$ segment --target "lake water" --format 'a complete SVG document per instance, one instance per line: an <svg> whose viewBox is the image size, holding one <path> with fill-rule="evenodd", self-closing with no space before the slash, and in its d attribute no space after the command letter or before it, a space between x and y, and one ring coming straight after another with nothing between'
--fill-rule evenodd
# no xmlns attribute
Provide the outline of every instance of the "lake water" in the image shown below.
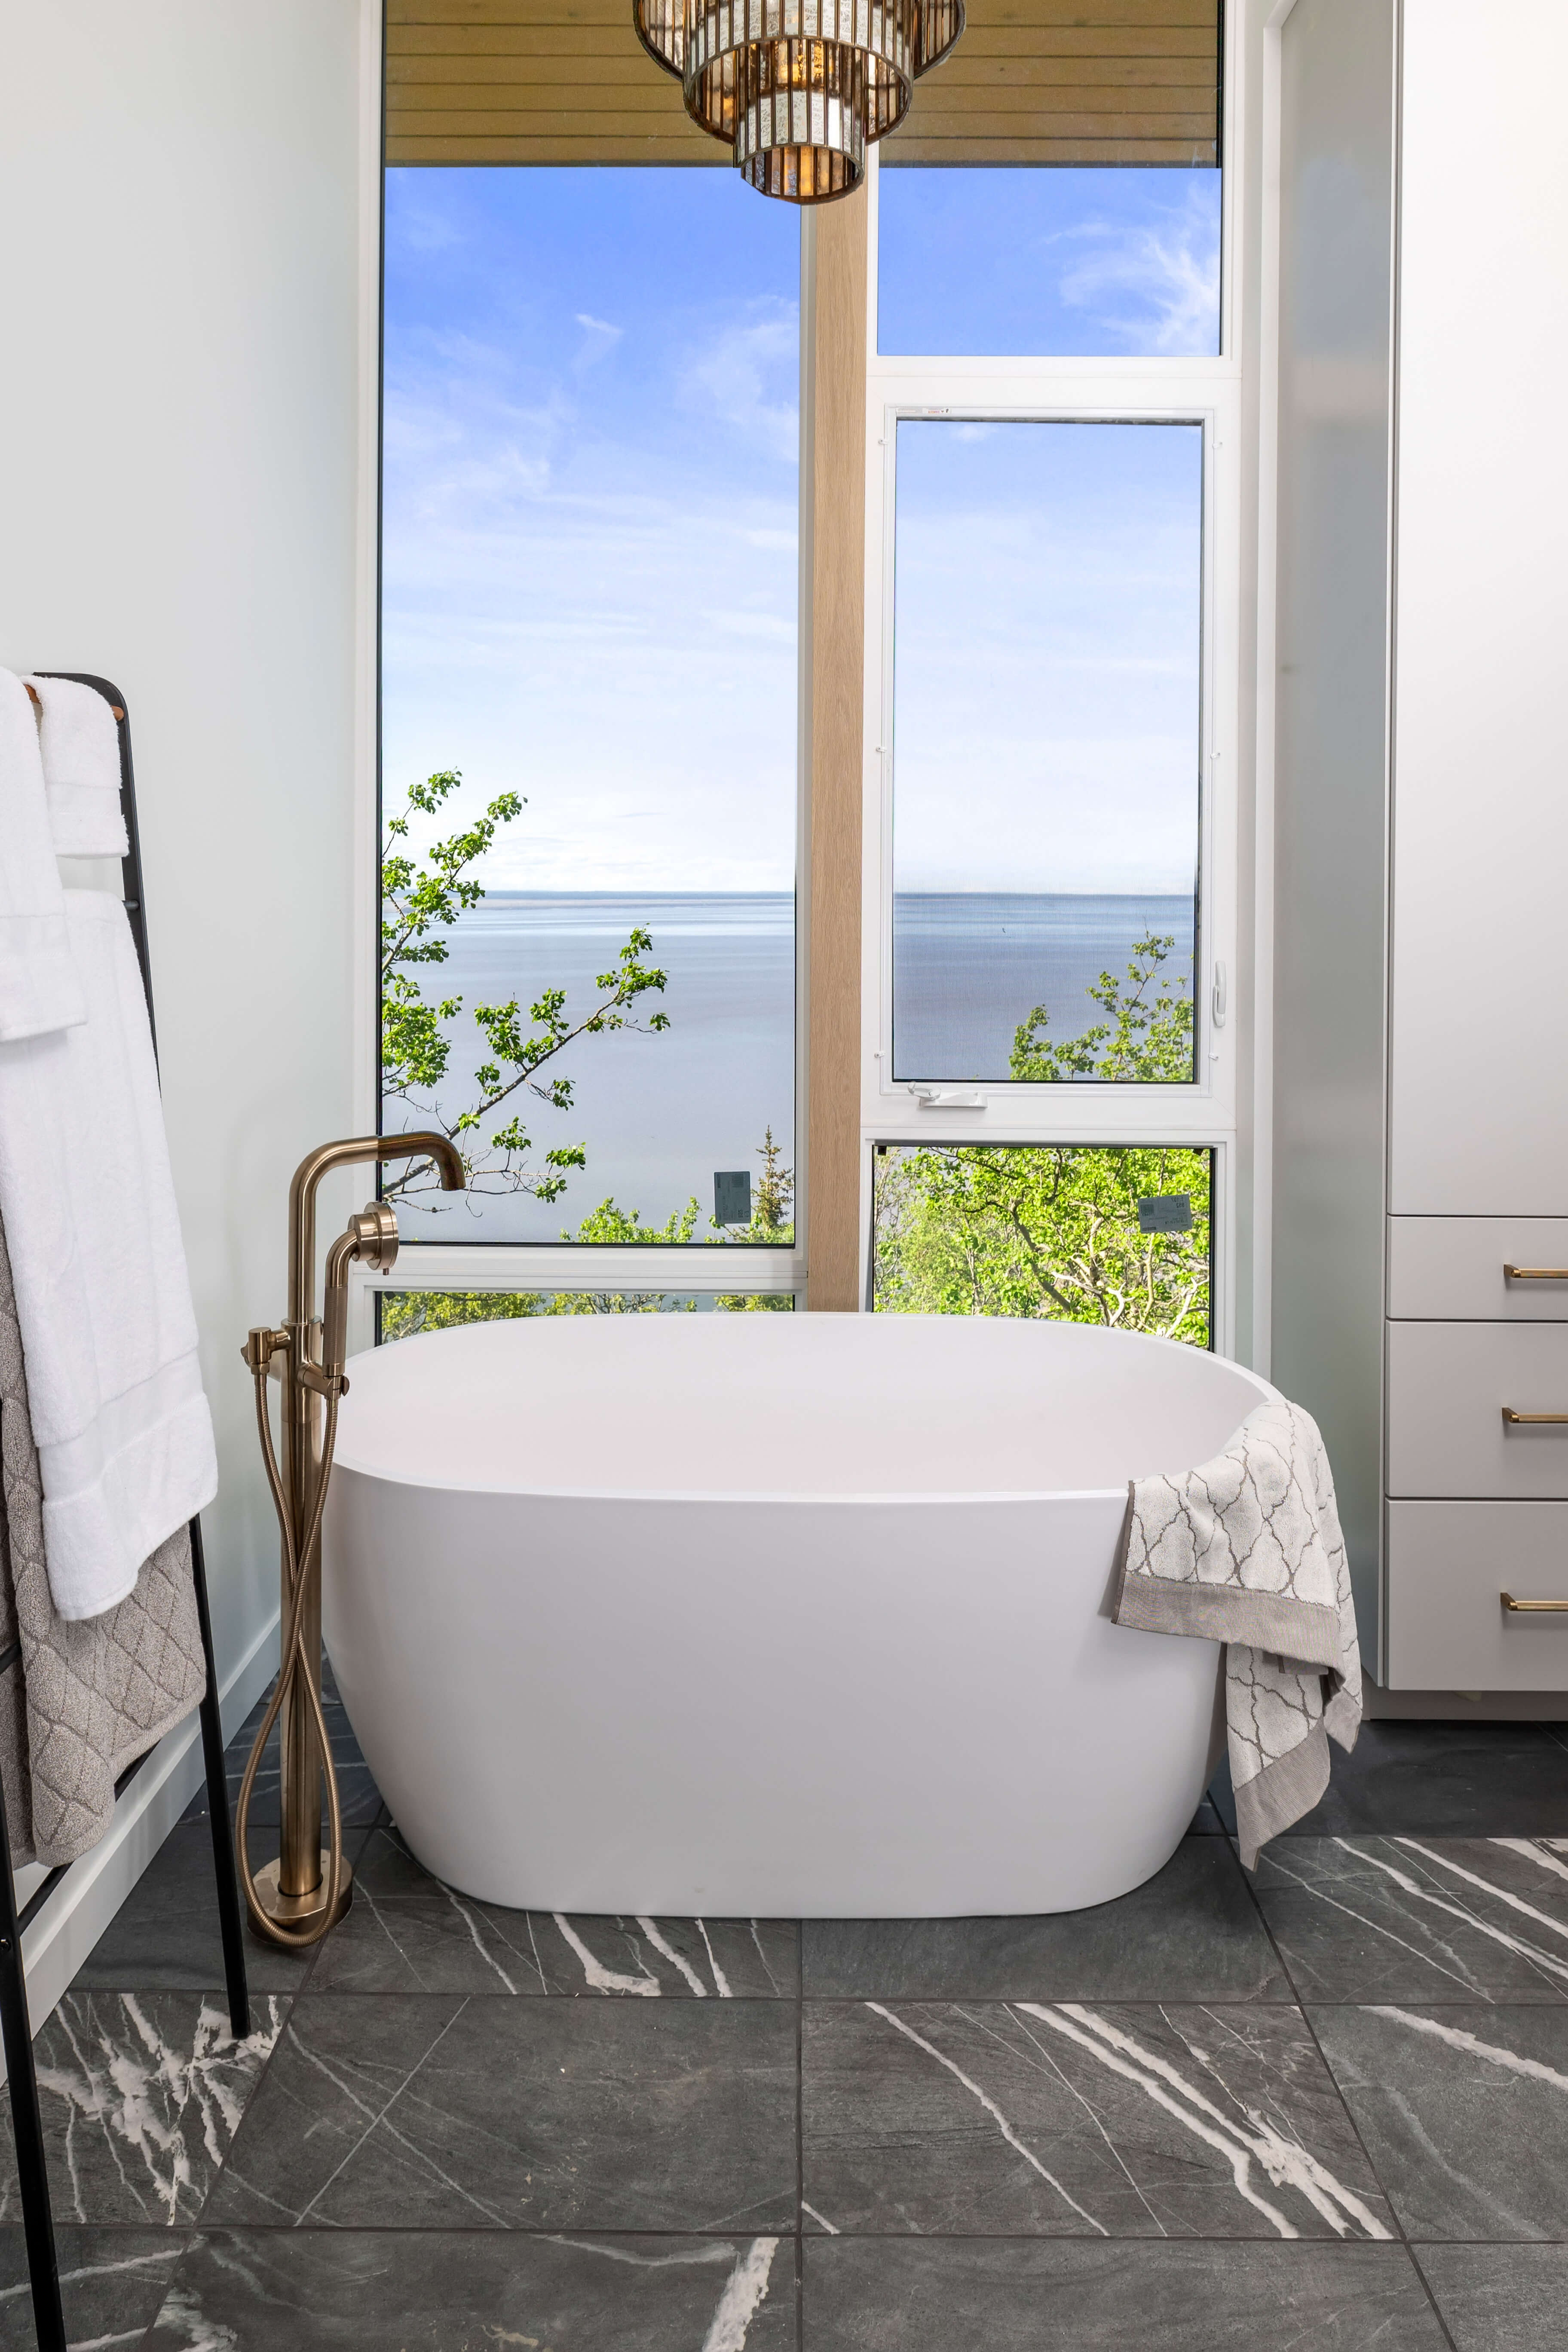
<svg viewBox="0 0 1568 2352"><path fill-rule="evenodd" d="M536 1167L552 1146L585 1143L589 1163L552 1206L521 1195L487 1199L434 1214L403 1203L399 1221L408 1240L556 1242L607 1195L655 1227L695 1192L707 1234L715 1171L760 1168L759 1150L769 1124L790 1165L795 1161L795 903L790 894L491 895L456 926L447 965L424 970L425 993L463 997L443 1106L448 1117L463 1106L462 1080L481 1056L481 1042L467 1008L477 1003L531 1002L545 987L565 987L571 1010L584 1010L635 923L652 932L652 960L669 975L666 991L642 998L638 1012L664 1009L672 1025L658 1035L625 1032L581 1040L563 1061L575 1097L565 1112L532 1098L524 1112ZM1037 1003L1050 1006L1052 1038L1075 1036L1100 1015L1086 992L1103 970L1123 972L1134 940L1151 929L1178 938L1168 969L1191 974L1191 898L973 894L902 896L895 910L895 1067L900 1078L994 1079L1005 1076L1015 1027Z"/></svg>

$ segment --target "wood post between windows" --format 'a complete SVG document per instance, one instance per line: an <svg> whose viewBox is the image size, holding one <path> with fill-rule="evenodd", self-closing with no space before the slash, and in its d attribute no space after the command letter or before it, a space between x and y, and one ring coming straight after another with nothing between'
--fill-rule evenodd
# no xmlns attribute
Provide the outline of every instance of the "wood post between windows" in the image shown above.
<svg viewBox="0 0 1568 2352"><path fill-rule="evenodd" d="M857 1311L860 1300L861 905L864 654L865 463L868 206L865 189L816 213L810 446L813 459L810 657L809 976L806 1237L808 1309Z"/></svg>

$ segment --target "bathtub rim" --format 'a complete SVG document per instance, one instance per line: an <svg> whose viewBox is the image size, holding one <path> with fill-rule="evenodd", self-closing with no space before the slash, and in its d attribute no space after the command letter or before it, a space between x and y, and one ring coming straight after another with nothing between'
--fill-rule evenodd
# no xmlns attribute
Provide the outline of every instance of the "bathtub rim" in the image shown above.
<svg viewBox="0 0 1568 2352"><path fill-rule="evenodd" d="M354 1460L340 1432L334 1467L361 1477L418 1490L537 1500L765 1506L769 1507L840 1504L877 1509L900 1505L981 1507L999 1504L1126 1500L1133 1480L1100 1488L914 1488L834 1490L777 1489L760 1486L721 1489L706 1486L659 1487L563 1485L533 1480L513 1483L475 1480ZM1070 1326L1237 1371L1258 1392L1257 1400L1215 1448L1211 1459L1225 1452L1257 1404L1284 1400L1266 1377L1237 1360L1157 1334L1106 1331L1104 1326ZM352 1379L355 1366L383 1357L384 1342L351 1358L346 1368ZM992 1319L925 1316L916 1318L883 1318L888 1321L917 1319L925 1324ZM1194 1465L1143 1471L1141 1476L1174 1475ZM442 1339L447 1332L416 1334L414 1339Z"/></svg>

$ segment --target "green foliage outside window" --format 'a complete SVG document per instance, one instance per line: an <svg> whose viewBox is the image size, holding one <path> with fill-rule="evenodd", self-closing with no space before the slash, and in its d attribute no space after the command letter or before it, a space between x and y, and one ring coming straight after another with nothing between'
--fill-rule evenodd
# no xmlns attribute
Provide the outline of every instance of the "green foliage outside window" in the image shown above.
<svg viewBox="0 0 1568 2352"><path fill-rule="evenodd" d="M1068 1320L1167 1337L1203 1346L1210 1344L1211 1152L1182 1146L889 1146L876 1155L874 1302L879 1311L1001 1315ZM1106 1017L1076 1040L1052 1045L1046 1007L1036 1007L1016 1032L1010 1075L1023 1080L1094 1079L1190 1082L1193 1069L1193 1007L1186 985L1162 973L1174 940L1152 935L1137 941L1124 983L1107 972L1091 992ZM1173 1194L1188 1197L1192 1223L1186 1231L1145 1233L1140 1224L1139 1202Z"/></svg>
<svg viewBox="0 0 1568 2352"><path fill-rule="evenodd" d="M1184 1146L889 1146L877 1154L874 1301L880 1311L994 1314L1075 1320L1209 1345L1211 1152ZM587 1161L583 1144L552 1146L536 1167L519 1103L570 1110L573 1081L552 1065L581 1040L627 1027L656 1034L669 1025L663 1011L637 1018L638 1001L666 986L647 931L634 928L587 1007L569 1012L564 990L545 989L524 1014L519 1001L471 1008L486 1050L450 1117L441 1111L461 998L426 998L422 970L447 961L450 928L485 897L473 869L523 805L518 794L501 793L472 825L432 845L422 864L405 851L412 814L435 815L461 780L444 771L411 789L406 810L389 820L382 866L382 1045L384 1097L414 1124L437 1126L455 1140L475 1192L527 1192L553 1202ZM1152 934L1136 942L1124 982L1106 971L1091 992L1104 1016L1075 1039L1051 1041L1047 1008L1037 1005L1016 1029L1009 1072L1016 1081L1191 1082L1194 1066L1194 1011L1188 985L1163 971L1175 940ZM383 1301L384 1339L475 1321L560 1314L697 1311L689 1293L586 1291L390 1293ZM763 1141L749 1223L703 1234L708 1244L792 1246L794 1180L769 1128ZM586 1245L692 1245L701 1216L695 1195L658 1226L606 1197L561 1239ZM1139 1202L1175 1193L1190 1200L1190 1229L1150 1234L1140 1227ZM446 1206L428 1168L388 1171L386 1195L429 1194L429 1207ZM712 1300L722 1312L790 1311L789 1296L731 1294Z"/></svg>
<svg viewBox="0 0 1568 2352"><path fill-rule="evenodd" d="M449 1135L463 1161L471 1194L528 1192L550 1202L565 1192L568 1171L586 1167L585 1146L566 1142L545 1150L542 1171L528 1163L532 1141L522 1118L530 1098L562 1112L573 1106L574 1082L561 1072L541 1075L578 1040L628 1028L657 1034L670 1024L662 1010L640 1021L632 1010L645 994L665 989L667 973L643 960L653 949L649 933L634 928L610 969L595 977L596 999L585 1009L569 1012L565 990L547 987L525 1012L517 999L471 1008L486 1050L461 1093L465 1107L449 1117L440 1103L453 1047L446 1026L463 1012L461 997L426 998L422 968L442 966L450 956L447 932L486 895L473 870L524 805L517 793L501 793L472 825L430 845L423 865L406 851L412 814L433 817L461 782L460 771L438 772L410 789L406 809L388 820L381 866L381 968L382 1088L384 1104L402 1107L407 1127L434 1127ZM431 1211L451 1207L428 1163L415 1162L384 1177L384 1196L427 1195Z"/></svg>

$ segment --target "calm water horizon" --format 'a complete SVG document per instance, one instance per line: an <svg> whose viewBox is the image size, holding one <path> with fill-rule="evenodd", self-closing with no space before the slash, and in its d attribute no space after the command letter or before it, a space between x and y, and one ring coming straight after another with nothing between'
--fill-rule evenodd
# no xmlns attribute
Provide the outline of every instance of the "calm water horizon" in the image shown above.
<svg viewBox="0 0 1568 2352"><path fill-rule="evenodd" d="M696 1194L702 1238L709 1234L715 1171L757 1170L768 1126L792 1168L795 1155L795 899L793 892L491 892L453 929L447 963L423 970L426 994L463 998L441 1108L449 1117L467 1103L464 1082L485 1050L470 1013L475 1003L533 1002L547 986L568 990L568 1012L580 1017L634 925L652 933L650 961L668 973L666 990L643 997L636 1012L665 1011L672 1025L661 1034L629 1031L580 1040L559 1065L574 1081L573 1107L562 1112L532 1097L523 1114L534 1144L528 1163L542 1170L547 1150L583 1142L589 1162L551 1206L523 1195L494 1197L434 1215L405 1202L399 1216L408 1240L557 1242L607 1196L656 1228ZM1016 1025L1039 1003L1048 1005L1053 1040L1076 1036L1102 1015L1087 992L1104 970L1123 973L1135 939L1151 930L1177 938L1168 969L1191 980L1193 904L1187 898L981 893L900 893L894 908L895 1072L900 1080L1005 1078Z"/></svg>

